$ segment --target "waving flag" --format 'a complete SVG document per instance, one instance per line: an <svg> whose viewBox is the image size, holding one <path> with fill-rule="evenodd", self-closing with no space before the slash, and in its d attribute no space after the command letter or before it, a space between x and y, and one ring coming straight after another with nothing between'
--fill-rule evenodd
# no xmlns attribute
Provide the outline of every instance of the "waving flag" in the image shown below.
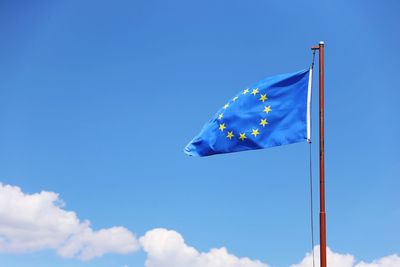
<svg viewBox="0 0 400 267"><path fill-rule="evenodd" d="M226 153L265 148L305 141L310 138L310 110L311 88L311 68L294 73L279 75L267 78L249 87L244 89L226 103L203 128L199 134L185 147L185 153L192 156L206 156L216 154Z"/></svg>

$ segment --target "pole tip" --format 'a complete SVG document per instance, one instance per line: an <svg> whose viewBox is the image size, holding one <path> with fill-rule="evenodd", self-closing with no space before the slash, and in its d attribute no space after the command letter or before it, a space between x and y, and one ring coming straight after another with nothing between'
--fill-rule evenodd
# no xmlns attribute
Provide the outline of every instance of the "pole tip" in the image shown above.
<svg viewBox="0 0 400 267"><path fill-rule="evenodd" d="M320 45L324 45L324 41L320 41L319 43Z"/></svg>

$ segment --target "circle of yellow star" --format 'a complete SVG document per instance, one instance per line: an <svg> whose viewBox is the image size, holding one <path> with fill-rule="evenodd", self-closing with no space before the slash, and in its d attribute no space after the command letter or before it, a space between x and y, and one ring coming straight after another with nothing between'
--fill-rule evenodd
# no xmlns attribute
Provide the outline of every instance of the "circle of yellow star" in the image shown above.
<svg viewBox="0 0 400 267"><path fill-rule="evenodd" d="M230 139L231 140L234 136L233 131L232 131L228 132L228 133L226 137Z"/></svg>
<svg viewBox="0 0 400 267"><path fill-rule="evenodd" d="M258 92L259 94L259 92L258 88L254 89L253 89L251 93L252 94L255 96Z"/></svg>
<svg viewBox="0 0 400 267"><path fill-rule="evenodd" d="M268 124L267 119L262 119L261 118L260 123L259 125L263 126L263 127Z"/></svg>
<svg viewBox="0 0 400 267"><path fill-rule="evenodd" d="M271 107L269 106L265 106L263 112L267 113L267 114L271 111Z"/></svg>
<svg viewBox="0 0 400 267"><path fill-rule="evenodd" d="M240 133L239 139L242 141L243 141L247 138L245 134L246 133Z"/></svg>
<svg viewBox="0 0 400 267"><path fill-rule="evenodd" d="M219 125L219 131L220 129L222 133L226 127L225 124L225 123L223 123Z"/></svg>
<svg viewBox="0 0 400 267"><path fill-rule="evenodd" d="M263 102L267 100L268 99L266 95L267 94L262 94L260 98L258 99Z"/></svg>
<svg viewBox="0 0 400 267"><path fill-rule="evenodd" d="M249 91L249 89L245 89L243 92L244 95L248 93Z"/></svg>
<svg viewBox="0 0 400 267"><path fill-rule="evenodd" d="M223 116L223 113L222 113L218 115L218 120L222 120Z"/></svg>
<svg viewBox="0 0 400 267"><path fill-rule="evenodd" d="M258 129L252 129L252 133L251 134L255 136L253 137L255 137L260 134Z"/></svg>

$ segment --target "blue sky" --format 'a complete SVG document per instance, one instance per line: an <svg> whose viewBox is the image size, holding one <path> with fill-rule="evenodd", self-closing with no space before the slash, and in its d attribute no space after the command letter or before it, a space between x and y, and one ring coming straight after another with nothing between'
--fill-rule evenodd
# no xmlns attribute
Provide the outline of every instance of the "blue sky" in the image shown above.
<svg viewBox="0 0 400 267"><path fill-rule="evenodd" d="M326 149L327 238L329 247L334 251L352 254L358 260L370 261L388 255L400 252L400 209L399 202L400 175L398 99L398 69L400 38L398 31L400 5L398 1L149 1L1 1L0 6L0 120L2 127L0 134L0 182L18 187L27 195L45 190L58 193L66 204L63 209L76 212L80 220L90 219L94 230L121 225L139 237L157 226L179 232L188 244L201 251L224 246L234 255L260 260L272 266L287 266L299 262L310 249L308 162L308 145L304 143L270 149L192 159L183 153L183 148L222 104L239 90L267 76L304 69L311 63L310 47L323 39L326 44ZM12 253L3 251L0 255L1 266L144 266L146 255L143 251L122 255L112 253L87 261L61 258L52 248L32 252ZM314 187L318 189L317 79L314 75L313 134Z"/></svg>

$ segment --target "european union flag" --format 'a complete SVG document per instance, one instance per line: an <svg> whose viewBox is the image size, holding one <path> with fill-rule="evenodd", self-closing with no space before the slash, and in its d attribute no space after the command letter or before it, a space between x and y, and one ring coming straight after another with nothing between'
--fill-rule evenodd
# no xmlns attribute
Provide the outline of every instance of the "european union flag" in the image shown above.
<svg viewBox="0 0 400 267"><path fill-rule="evenodd" d="M206 156L216 154L226 153L265 148L305 141L310 138L310 111L311 89L311 68L294 73L279 75L267 78L243 90L226 103L204 127L201 131L186 147L184 152L192 156Z"/></svg>

